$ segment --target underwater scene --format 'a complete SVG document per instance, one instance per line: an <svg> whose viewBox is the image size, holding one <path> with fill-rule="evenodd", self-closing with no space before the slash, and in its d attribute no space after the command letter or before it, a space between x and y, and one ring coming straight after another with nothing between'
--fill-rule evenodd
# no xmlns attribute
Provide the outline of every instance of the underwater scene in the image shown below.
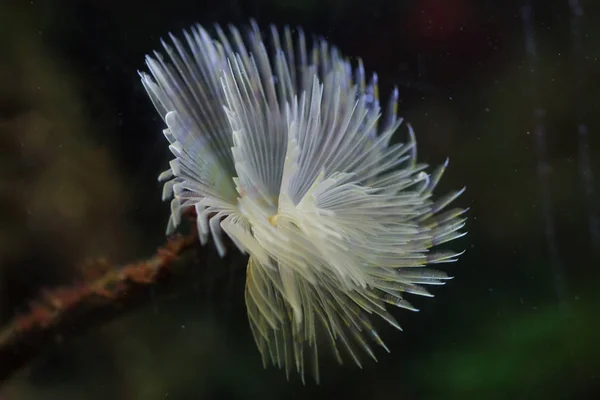
<svg viewBox="0 0 600 400"><path fill-rule="evenodd" d="M319 399L600 399L600 158L600 2L592 0L180 0L145 2L138 0L2 0L0 8L0 400Z"/></svg>

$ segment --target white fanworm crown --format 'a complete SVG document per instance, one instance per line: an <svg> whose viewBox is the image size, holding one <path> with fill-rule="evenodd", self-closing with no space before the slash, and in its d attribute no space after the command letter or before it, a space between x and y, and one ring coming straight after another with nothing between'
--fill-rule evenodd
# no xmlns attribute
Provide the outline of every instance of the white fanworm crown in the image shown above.
<svg viewBox="0 0 600 400"><path fill-rule="evenodd" d="M434 247L462 236L465 209L443 211L464 189L433 200L432 194L448 162L428 174L426 165L416 163L416 140L410 125L408 144L390 144L390 140L403 121L397 117L398 90L394 89L383 113L378 98L377 74L366 82L362 61L353 69L350 62L324 40L317 40L308 52L304 33L298 29L294 38L289 27L279 32L272 26L266 42L253 21L245 36L230 25L228 35L217 25L215 40L199 24L184 32L184 44L171 34L172 46L163 43L169 62L156 52L146 59L150 74L140 73L143 85L167 126L164 132L175 158L158 179L165 180L163 199L172 198L168 233L178 225L183 210L195 207L200 240L204 245L211 236L220 255L225 253L222 230L242 252L249 254L245 299L251 328L265 365L270 362L289 373L293 368L304 377L305 370L311 371L318 382L318 345L329 347L341 364L341 348L360 366L360 349L375 359L370 342L387 349L370 320L377 315L400 330L400 326L386 309L387 305L416 310L404 297L408 293L431 296L423 285L442 285L451 277L425 265L454 262L461 253L430 250Z"/></svg>

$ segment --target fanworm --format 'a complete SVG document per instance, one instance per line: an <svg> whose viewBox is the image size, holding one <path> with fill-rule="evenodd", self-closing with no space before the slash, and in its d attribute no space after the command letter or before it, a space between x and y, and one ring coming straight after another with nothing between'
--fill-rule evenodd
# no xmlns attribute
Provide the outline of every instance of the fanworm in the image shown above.
<svg viewBox="0 0 600 400"><path fill-rule="evenodd" d="M361 60L354 65L324 39L316 40L309 51L303 31L271 28L265 39L254 22L244 34L231 25L227 33L217 25L215 39L200 25L183 32L184 42L170 34L171 44L163 43L167 58L156 52L145 59L150 73L140 72L142 83L167 127L164 131L174 158L158 180L165 181L163 199L172 198L168 233L178 226L183 210L195 208L200 240L204 245L210 236L221 256L226 252L222 231L243 252L249 254L245 297L250 325L265 367L269 362L285 370L287 377L294 368L303 378L306 370L319 380L318 347L330 348L341 364L344 351L359 367L361 351L375 359L372 342L389 351L371 323L371 316L378 316L400 330L398 323L385 307L389 305L417 311L405 298L405 293L432 296L423 285L442 285L450 278L446 273L432 269L426 265L454 262L461 253L430 250L436 246L463 236L466 209L443 210L465 190L454 191L435 200L431 196L448 162L427 174L427 165L417 163L415 134L408 125L408 143L392 144L391 139L403 121L397 117L398 89L394 89L384 108L379 103L377 74L367 81Z"/></svg>

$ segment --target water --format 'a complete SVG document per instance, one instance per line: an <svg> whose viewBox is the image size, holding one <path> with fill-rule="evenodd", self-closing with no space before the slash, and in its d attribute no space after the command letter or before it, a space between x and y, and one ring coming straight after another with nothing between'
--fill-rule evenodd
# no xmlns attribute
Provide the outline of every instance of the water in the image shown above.
<svg viewBox="0 0 600 400"><path fill-rule="evenodd" d="M523 1L436 0L351 2L286 0L199 2L175 0L154 6L143 2L6 1L0 5L1 44L0 77L0 312L5 328L0 331L0 399L133 399L340 398L461 399L465 398L592 399L599 395L598 295L600 230L598 219L598 136L600 9L596 2L579 0ZM144 55L160 47L159 39L197 22L245 25L251 17L265 30L268 24L302 26L308 37L320 34L346 54L361 57L368 73L376 70L383 100L397 84L400 100L398 112L416 129L419 160L436 166L451 158L437 193L468 186L455 205L469 208L468 233L451 247L467 250L458 262L440 267L455 278L445 286L432 288L435 298L407 297L421 312L391 311L404 329L403 333L377 322L378 330L392 354L376 349L377 364L363 356L363 369L323 356L320 385L302 383L294 373L288 383L283 372L271 367L264 370L249 327L244 303L245 259L230 243L227 257L220 260L213 245L184 250L181 262L151 278L130 262L149 259L162 244L170 206L160 201L162 187L155 179L170 159L160 120L140 83L137 71L144 68ZM86 283L109 276L107 285L89 292ZM29 330L27 322L54 321L58 325ZM398 131L398 140L405 140L406 130ZM86 295L84 304L68 308Z"/></svg>

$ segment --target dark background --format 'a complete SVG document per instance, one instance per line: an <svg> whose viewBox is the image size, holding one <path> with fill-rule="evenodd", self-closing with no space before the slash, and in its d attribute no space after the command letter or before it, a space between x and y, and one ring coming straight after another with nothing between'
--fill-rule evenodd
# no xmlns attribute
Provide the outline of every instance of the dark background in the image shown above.
<svg viewBox="0 0 600 400"><path fill-rule="evenodd" d="M163 241L169 205L160 201L161 186L155 180L170 159L161 124L140 83L137 71L145 68L144 55L160 47L160 38L198 22L208 27L214 23L244 25L253 17L263 29L269 24L303 26L306 33L324 36L349 56L361 56L367 69L378 73L384 99L395 83L400 89L400 113L416 128L420 160L437 165L450 156L450 165L438 192L468 186L458 205L470 208L467 236L455 244L468 250L458 263L445 267L455 279L435 292L435 299L412 298L420 313L394 312L404 329L401 334L383 325L379 331L393 353L377 352L379 363L366 362L363 370L323 360L322 383L303 386L295 375L289 384L280 370L263 369L247 323L243 301L245 257L234 253L219 261L211 245L203 250L203 260L166 295L155 296L150 289L145 306L49 349L0 388L0 399L335 399L339 398L396 399L591 399L600 396L599 254L600 224L598 217L600 65L600 2L589 0L254 0L193 1L83 0L1 0L0 13L0 316L4 322L23 310L43 288L71 282L85 259L103 257L121 263L150 255Z"/></svg>

